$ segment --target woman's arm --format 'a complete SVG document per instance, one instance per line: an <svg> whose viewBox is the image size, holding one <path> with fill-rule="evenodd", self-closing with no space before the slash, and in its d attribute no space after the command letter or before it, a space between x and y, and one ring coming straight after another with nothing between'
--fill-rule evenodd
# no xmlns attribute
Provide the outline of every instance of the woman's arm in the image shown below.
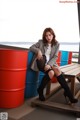
<svg viewBox="0 0 80 120"><path fill-rule="evenodd" d="M29 49L31 51L37 54L40 49L39 50L40 42L39 40L38 42L32 45Z"/></svg>
<svg viewBox="0 0 80 120"><path fill-rule="evenodd" d="M55 53L54 54L50 60L49 60L48 64L51 66L55 64L58 57L59 47L59 42L56 47Z"/></svg>
<svg viewBox="0 0 80 120"><path fill-rule="evenodd" d="M41 41L40 39L36 44L34 44L30 47L30 51L34 52L37 56L37 59L41 59L42 55L42 53L40 49Z"/></svg>

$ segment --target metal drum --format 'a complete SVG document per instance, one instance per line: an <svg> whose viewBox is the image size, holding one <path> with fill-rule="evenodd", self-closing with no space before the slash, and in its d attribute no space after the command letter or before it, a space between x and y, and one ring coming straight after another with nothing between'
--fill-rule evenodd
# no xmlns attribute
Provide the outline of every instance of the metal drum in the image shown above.
<svg viewBox="0 0 80 120"><path fill-rule="evenodd" d="M11 108L19 106L23 104L24 100L24 95L25 85L26 75L27 65L27 61L28 51L26 50L20 50L12 49L0 48L0 108Z"/></svg>

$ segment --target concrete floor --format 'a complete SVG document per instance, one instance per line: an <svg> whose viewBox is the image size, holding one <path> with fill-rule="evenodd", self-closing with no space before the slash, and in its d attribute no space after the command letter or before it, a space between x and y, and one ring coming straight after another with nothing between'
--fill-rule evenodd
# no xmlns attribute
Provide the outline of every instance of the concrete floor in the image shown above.
<svg viewBox="0 0 80 120"><path fill-rule="evenodd" d="M19 107L11 109L0 109L0 113L3 112L7 112L8 114L8 120L46 120L44 119L49 120L56 120L54 119L59 120L64 120L62 119L69 120L80 120L80 118L77 118L75 114L67 112L56 110L51 110L43 108L37 107L33 107L35 108L31 107L31 101L35 99L33 98L31 99L25 100L24 104Z"/></svg>
<svg viewBox="0 0 80 120"><path fill-rule="evenodd" d="M24 104L16 108L8 109L0 109L0 113L7 112L8 114L8 120L46 120L44 119L49 120L64 120L62 119L69 120L80 120L80 118L77 118L75 114L68 112L61 111L57 110L53 109L55 110L50 110L46 108L34 107L31 106L31 102L37 97L32 97L34 98L25 99L24 103L22 103ZM54 85L55 86L57 86L56 82ZM5 120L4 118L3 120ZM1 117L0 119L1 120Z"/></svg>

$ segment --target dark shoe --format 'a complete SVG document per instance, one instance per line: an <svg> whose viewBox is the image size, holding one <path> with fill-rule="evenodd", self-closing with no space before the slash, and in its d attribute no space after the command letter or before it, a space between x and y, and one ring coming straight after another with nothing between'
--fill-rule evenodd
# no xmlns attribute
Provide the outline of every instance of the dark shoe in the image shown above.
<svg viewBox="0 0 80 120"><path fill-rule="evenodd" d="M37 91L39 95L39 100L41 101L45 101L45 97L44 97L42 89L41 91L39 87L37 90Z"/></svg>
<svg viewBox="0 0 80 120"><path fill-rule="evenodd" d="M66 93L67 92L64 92L64 96L66 100L67 103L70 101L72 103L77 103L78 101L78 99L71 97L72 98L69 97L68 96ZM68 102L67 97L69 98L69 100Z"/></svg>

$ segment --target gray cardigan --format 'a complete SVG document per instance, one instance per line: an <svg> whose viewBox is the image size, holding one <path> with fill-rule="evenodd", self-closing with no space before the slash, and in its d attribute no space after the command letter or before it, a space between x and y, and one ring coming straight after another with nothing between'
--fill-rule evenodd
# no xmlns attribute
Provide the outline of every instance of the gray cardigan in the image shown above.
<svg viewBox="0 0 80 120"><path fill-rule="evenodd" d="M47 51L47 45L45 46L43 42L43 40L39 40L39 41L31 46L29 50L35 53L32 61L31 68L31 69L35 71L39 71L39 70L36 63L36 57L39 50L41 50L41 51L44 56L46 49ZM50 60L49 58L48 64L51 66L58 66L56 62L57 57L58 57L59 48L59 44L57 41L57 44L52 46L51 49Z"/></svg>

